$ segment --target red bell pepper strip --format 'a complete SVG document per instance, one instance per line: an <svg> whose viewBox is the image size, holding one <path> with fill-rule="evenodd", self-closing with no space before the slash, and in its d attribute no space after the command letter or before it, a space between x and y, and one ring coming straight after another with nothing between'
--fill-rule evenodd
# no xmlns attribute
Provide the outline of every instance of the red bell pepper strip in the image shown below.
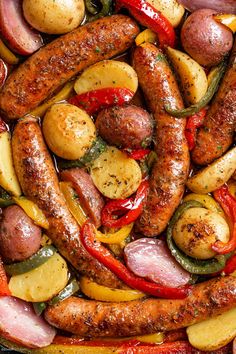
<svg viewBox="0 0 236 354"><path fill-rule="evenodd" d="M233 255L227 262L225 268L220 272L223 273L226 275L228 275L232 273L236 270L236 255Z"/></svg>
<svg viewBox="0 0 236 354"><path fill-rule="evenodd" d="M190 151L194 149L195 145L197 129L201 127L203 125L203 121L207 111L206 110L205 108L204 108L199 111L199 112L188 118L185 130L185 136L187 140L189 149Z"/></svg>
<svg viewBox="0 0 236 354"><path fill-rule="evenodd" d="M68 100L69 103L75 105L80 108L85 110L90 116L105 108L115 105L119 105L119 106L123 105L131 100L134 96L134 92L126 88L114 87L108 88L103 88L76 95Z"/></svg>
<svg viewBox="0 0 236 354"><path fill-rule="evenodd" d="M229 220L231 228L231 237L228 243L222 243L224 242L218 240L212 245L212 249L216 252L220 254L225 254L234 251L236 248L236 199L231 195L227 186L228 185L224 185L213 193L214 194L214 198L218 201L223 209Z"/></svg>
<svg viewBox="0 0 236 354"><path fill-rule="evenodd" d="M0 258L0 296L10 296L11 294L11 293L8 286L7 278L6 273L3 266L2 260Z"/></svg>
<svg viewBox="0 0 236 354"><path fill-rule="evenodd" d="M174 28L166 17L162 15L162 13L154 8L153 6L144 0L117 0L116 5L117 10L123 7L127 8L135 19L142 25L149 28L158 35L159 41L162 47L166 45L174 47L176 39L175 34Z"/></svg>
<svg viewBox="0 0 236 354"><path fill-rule="evenodd" d="M186 286L175 288L167 287L159 284L147 281L142 278L137 276L124 266L125 265L115 258L106 247L105 247L96 239L95 228L93 224L88 220L87 220L82 227L81 232L81 241L86 250L95 258L115 274L130 287L160 298L179 299L185 298L189 293L191 286Z"/></svg>
<svg viewBox="0 0 236 354"><path fill-rule="evenodd" d="M106 204L102 211L101 216L102 223L104 226L118 228L129 224L133 222L138 218L142 211L144 202L147 196L148 190L148 181L142 181L137 191L135 198L129 198L122 200L123 199L116 200L112 200ZM118 219L114 219L114 214L119 214L124 211L128 212Z"/></svg>
<svg viewBox="0 0 236 354"><path fill-rule="evenodd" d="M131 150L124 150L126 149L122 150L129 156L127 157L133 158L135 160L141 160L145 158L150 152L152 150L148 149L140 149L129 151Z"/></svg>

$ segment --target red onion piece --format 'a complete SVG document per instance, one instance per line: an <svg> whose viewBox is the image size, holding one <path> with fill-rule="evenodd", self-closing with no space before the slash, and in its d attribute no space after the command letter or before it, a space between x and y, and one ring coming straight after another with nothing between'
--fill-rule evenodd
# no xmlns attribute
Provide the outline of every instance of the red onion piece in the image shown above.
<svg viewBox="0 0 236 354"><path fill-rule="evenodd" d="M236 1L234 0L178 0L179 3L183 5L186 9L192 12L196 10L204 8L205 9L212 9L222 13L236 14Z"/></svg>
<svg viewBox="0 0 236 354"><path fill-rule="evenodd" d="M23 17L22 5L22 1L18 0L0 0L0 30L2 35L9 43L12 49L18 53L23 55L27 55L31 54L41 47L43 44L42 38L40 34L30 28L30 27Z"/></svg>
<svg viewBox="0 0 236 354"><path fill-rule="evenodd" d="M46 322L43 318L36 315L33 309L31 304L16 298L8 296L0 297L0 335L14 342L19 343L31 348L38 348L47 346L52 343L54 337L56 333L56 330Z"/></svg>
<svg viewBox="0 0 236 354"><path fill-rule="evenodd" d="M1 59L0 60L0 88L2 87L7 77L8 73L8 68L5 62Z"/></svg>
<svg viewBox="0 0 236 354"><path fill-rule="evenodd" d="M136 275L147 278L155 282L166 286L175 287L182 286L188 283L190 279L190 274L181 267L175 260L171 254L164 241L158 239L142 238L128 244L125 248L124 252L126 260L127 265L131 271L133 271Z"/></svg>

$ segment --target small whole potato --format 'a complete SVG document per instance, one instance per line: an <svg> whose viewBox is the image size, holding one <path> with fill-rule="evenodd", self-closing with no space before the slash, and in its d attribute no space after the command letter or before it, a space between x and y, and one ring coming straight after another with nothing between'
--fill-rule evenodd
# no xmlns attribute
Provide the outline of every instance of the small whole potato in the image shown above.
<svg viewBox="0 0 236 354"><path fill-rule="evenodd" d="M123 148L138 149L147 147L150 143L152 139L153 127L153 123L151 117L148 112L141 108L133 105L128 105L122 107L116 106L102 110L98 115L97 119L95 124L99 135L110 144Z"/></svg>
<svg viewBox="0 0 236 354"><path fill-rule="evenodd" d="M69 32L79 26L83 19L85 14L85 8L83 0L23 0L23 10L24 16L28 23L33 27L39 31L50 34L61 34Z"/></svg>
<svg viewBox="0 0 236 354"><path fill-rule="evenodd" d="M65 159L73 160L81 158L89 148L90 148L96 137L96 128L90 116L83 110L73 105L65 103L59 103L53 105L47 112L43 121L43 133L47 144L54 154Z"/></svg>
<svg viewBox="0 0 236 354"><path fill-rule="evenodd" d="M173 238L176 244L183 252L192 257L203 260L208 259L214 257L216 253L211 248L212 244L218 240L224 242L228 242L230 236L230 232L229 227L227 223L224 218L217 213L211 211L204 208L190 208L184 212L175 225L173 229Z"/></svg>
<svg viewBox="0 0 236 354"><path fill-rule="evenodd" d="M206 66L213 66L219 64L232 48L233 42L233 36L230 29L214 20L213 16L216 12L210 9L200 9L191 14L184 23L181 32L181 40L183 47L188 54L201 65Z"/></svg>
<svg viewBox="0 0 236 354"><path fill-rule="evenodd" d="M0 225L0 253L4 260L11 261L22 261L28 258L38 251L40 247L41 239L41 230L39 226L35 225L25 212L20 207L16 205L12 205L4 209L1 216Z"/></svg>

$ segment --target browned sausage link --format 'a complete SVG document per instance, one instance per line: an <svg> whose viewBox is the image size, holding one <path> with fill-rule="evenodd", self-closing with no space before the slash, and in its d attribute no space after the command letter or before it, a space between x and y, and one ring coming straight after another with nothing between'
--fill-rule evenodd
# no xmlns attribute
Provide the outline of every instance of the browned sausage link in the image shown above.
<svg viewBox="0 0 236 354"><path fill-rule="evenodd" d="M229 147L233 142L233 137L236 127L236 39L235 41L230 60L229 66L221 84L217 94L210 108L204 121L204 125L200 129L197 136L196 146L192 154L192 159L196 164L205 165L211 162L222 155Z"/></svg>
<svg viewBox="0 0 236 354"><path fill-rule="evenodd" d="M159 234L163 231L176 208L179 204L184 191L184 185L188 175L189 167L189 154L184 132L186 122L185 119L177 119L167 114L164 108L165 104L169 104L174 108L183 108L183 102L176 81L163 53L153 45L149 43L136 48L134 52L133 61L134 67L138 75L139 82L146 98L147 103L154 116L156 122L155 143L155 149L158 159L152 170L150 181L150 189L146 206L137 224L138 229L146 236L154 236Z"/></svg>
<svg viewBox="0 0 236 354"><path fill-rule="evenodd" d="M139 31L137 25L131 18L121 15L115 15L110 17L106 17L93 22L79 28L57 39L41 49L33 55L15 70L6 82L0 96L0 107L9 118L14 119L21 117L34 108L46 98L61 85L85 68L98 61L110 58L124 51L129 48Z"/></svg>
<svg viewBox="0 0 236 354"><path fill-rule="evenodd" d="M167 331L185 327L192 324L202 321L212 316L215 316L236 306L236 277L228 276L213 279L195 286L193 292L186 299L180 300L176 300L156 299L150 298L120 303L107 303L72 297L64 301L53 307L49 307L46 311L45 316L47 321L56 327L73 333L83 337L84 336L100 337L107 336L129 336L153 333L160 331Z"/></svg>
<svg viewBox="0 0 236 354"><path fill-rule="evenodd" d="M121 287L121 282L107 269L89 255L82 245L79 237L80 229L76 222L68 210L59 187L57 176L50 156L43 139L40 127L35 118L28 117L19 121L15 128L12 141L13 147L14 165L24 194L35 202L44 212L49 222L49 228L46 232L60 252L81 274L86 274L94 279L99 283L114 287Z"/></svg>

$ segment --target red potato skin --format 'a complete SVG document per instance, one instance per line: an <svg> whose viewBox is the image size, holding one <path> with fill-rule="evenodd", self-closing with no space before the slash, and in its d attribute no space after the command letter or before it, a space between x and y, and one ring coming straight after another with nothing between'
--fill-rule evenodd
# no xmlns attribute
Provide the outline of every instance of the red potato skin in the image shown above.
<svg viewBox="0 0 236 354"><path fill-rule="evenodd" d="M108 303L72 297L61 302L57 305L47 308L45 312L45 317L48 322L57 328L68 331L82 337L116 337L140 335L154 333L160 331L168 331L182 328L201 321L229 310L236 306L236 278L231 276L226 276L212 279L194 286L193 291L186 299L178 300L172 300L148 298L120 303Z"/></svg>
<svg viewBox="0 0 236 354"><path fill-rule="evenodd" d="M102 110L98 115L97 119L95 124L99 135L111 145L115 145L122 148L133 149L138 149L147 147L151 143L153 130L153 123L151 117L148 112L143 109L143 108L132 105L128 105L123 107L116 106Z"/></svg>
<svg viewBox="0 0 236 354"><path fill-rule="evenodd" d="M57 175L51 158L44 141L40 127L36 119L29 116L24 119L19 121L14 130L12 140L14 163L16 172L24 194L30 199L34 201L47 217L49 223L49 227L46 233L63 256L81 273L90 277L100 284L106 285L112 287L122 287L122 284L115 275L89 255L82 245L80 239L80 228L70 213L66 205L65 200L60 190Z"/></svg>
<svg viewBox="0 0 236 354"><path fill-rule="evenodd" d="M74 169L65 170L60 173L60 176L63 181L71 182L73 187L78 195L79 202L85 212L95 225L98 229L101 225L101 213L103 208L105 204L104 200L101 194L95 186L90 175L81 168L72 168Z"/></svg>
<svg viewBox="0 0 236 354"><path fill-rule="evenodd" d="M183 24L181 31L181 42L186 52L201 65L206 66L211 66L218 65L224 58L232 48L233 40L232 31L225 26L215 21L213 15L217 13L215 10L203 8L192 13Z"/></svg>
<svg viewBox="0 0 236 354"><path fill-rule="evenodd" d="M40 247L41 239L41 229L36 225L33 222L19 206L15 205L8 207L4 209L2 214L0 217L0 253L4 260L11 261L22 261L28 258L38 251Z"/></svg>
<svg viewBox="0 0 236 354"><path fill-rule="evenodd" d="M236 127L236 39L235 41L227 71L224 76L219 89L204 120L203 126L199 130L197 135L195 148L192 152L192 159L196 164L205 165L210 163L224 154L233 142L234 134Z"/></svg>
<svg viewBox="0 0 236 354"><path fill-rule="evenodd" d="M186 123L186 119L181 119L175 118L166 113L164 106L169 105L174 108L183 109L183 102L176 81L170 68L162 52L152 44L148 43L138 47L134 50L133 59L133 64L138 76L139 83L144 93L147 104L153 114L156 125L154 135L155 150L157 154L157 161L153 167L150 178L150 187L146 205L139 219L136 223L136 229L146 236L155 236L160 234L166 227L170 219L180 202L184 192L184 186L188 176L189 170L189 152L184 132Z"/></svg>
<svg viewBox="0 0 236 354"><path fill-rule="evenodd" d="M106 17L87 24L67 34L60 37L44 47L34 54L22 64L10 75L3 88L0 94L0 108L9 119L16 119L21 117L37 106L58 88L82 70L91 65L104 59L108 59L128 49L132 44L139 31L136 23L131 18L121 15L113 15L115 16Z"/></svg>

